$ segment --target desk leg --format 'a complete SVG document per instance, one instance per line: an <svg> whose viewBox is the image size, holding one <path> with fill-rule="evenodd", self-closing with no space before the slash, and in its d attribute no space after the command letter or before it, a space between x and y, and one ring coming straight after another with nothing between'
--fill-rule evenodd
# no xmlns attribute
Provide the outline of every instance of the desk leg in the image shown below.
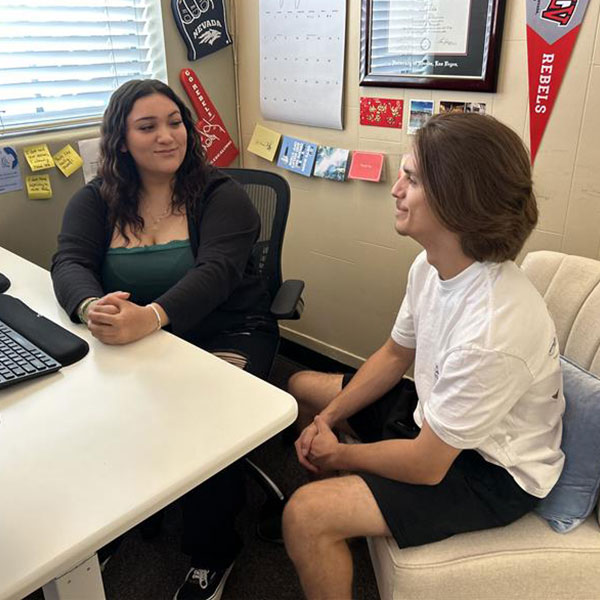
<svg viewBox="0 0 600 600"><path fill-rule="evenodd" d="M68 572L43 586L43 591L45 600L81 600L83 597L86 600L105 600L105 596L98 558L96 554L94 555Z"/></svg>

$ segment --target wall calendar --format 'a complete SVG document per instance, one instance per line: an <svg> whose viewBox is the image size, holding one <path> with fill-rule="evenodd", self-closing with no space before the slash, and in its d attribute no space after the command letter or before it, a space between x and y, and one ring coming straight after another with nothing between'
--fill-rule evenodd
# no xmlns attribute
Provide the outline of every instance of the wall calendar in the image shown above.
<svg viewBox="0 0 600 600"><path fill-rule="evenodd" d="M342 129L342 96L343 92L346 6L346 0L260 0L260 82L261 112L265 119L336 129Z"/></svg>

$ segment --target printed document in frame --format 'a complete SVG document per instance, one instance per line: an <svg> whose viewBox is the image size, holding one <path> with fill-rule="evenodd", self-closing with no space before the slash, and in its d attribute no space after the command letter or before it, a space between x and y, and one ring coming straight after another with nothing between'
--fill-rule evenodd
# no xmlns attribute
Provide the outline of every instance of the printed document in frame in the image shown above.
<svg viewBox="0 0 600 600"><path fill-rule="evenodd" d="M260 0L260 50L261 112L265 119L343 130L342 117L342 102L344 67L346 0Z"/></svg>

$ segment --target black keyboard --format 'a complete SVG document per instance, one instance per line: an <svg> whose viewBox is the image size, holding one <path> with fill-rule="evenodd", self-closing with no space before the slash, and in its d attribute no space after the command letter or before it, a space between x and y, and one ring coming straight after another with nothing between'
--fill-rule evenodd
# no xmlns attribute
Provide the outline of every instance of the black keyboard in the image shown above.
<svg viewBox="0 0 600 600"><path fill-rule="evenodd" d="M5 387L29 379L57 371L62 365L20 334L0 320L0 389Z"/></svg>

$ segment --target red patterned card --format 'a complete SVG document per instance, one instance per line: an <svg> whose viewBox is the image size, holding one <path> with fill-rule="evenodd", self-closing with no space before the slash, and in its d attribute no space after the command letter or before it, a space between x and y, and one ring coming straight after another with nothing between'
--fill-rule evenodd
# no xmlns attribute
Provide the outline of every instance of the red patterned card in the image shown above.
<svg viewBox="0 0 600 600"><path fill-rule="evenodd" d="M362 97L360 100L360 124L365 125L396 128L402 128L403 114L403 100L378 98Z"/></svg>

